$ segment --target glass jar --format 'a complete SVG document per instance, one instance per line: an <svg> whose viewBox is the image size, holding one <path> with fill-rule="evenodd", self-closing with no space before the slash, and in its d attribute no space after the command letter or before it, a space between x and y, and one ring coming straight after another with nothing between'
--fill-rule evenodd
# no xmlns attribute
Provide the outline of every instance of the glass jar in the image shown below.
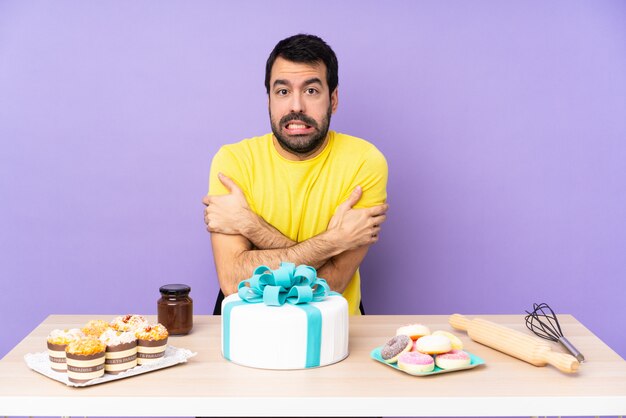
<svg viewBox="0 0 626 418"><path fill-rule="evenodd" d="M193 323L193 302L189 295L191 289L190 286L182 284L169 284L160 287L161 298L157 301L158 315L158 322L167 328L170 335L182 335L186 334L192 329Z"/></svg>

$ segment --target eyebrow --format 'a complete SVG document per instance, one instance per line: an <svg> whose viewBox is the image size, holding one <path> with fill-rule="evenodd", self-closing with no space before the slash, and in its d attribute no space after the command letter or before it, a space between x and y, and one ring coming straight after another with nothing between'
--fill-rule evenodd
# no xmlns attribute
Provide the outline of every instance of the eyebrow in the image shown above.
<svg viewBox="0 0 626 418"><path fill-rule="evenodd" d="M305 80L304 85L318 84L322 85L322 80L317 77L316 77ZM273 82L273 87L275 87L278 85L292 86L290 81L282 79L278 79Z"/></svg>

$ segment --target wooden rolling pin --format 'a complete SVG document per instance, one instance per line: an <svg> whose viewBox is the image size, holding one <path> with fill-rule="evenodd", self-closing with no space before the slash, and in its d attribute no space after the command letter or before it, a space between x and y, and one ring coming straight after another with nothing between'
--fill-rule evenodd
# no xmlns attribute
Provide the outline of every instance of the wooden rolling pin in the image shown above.
<svg viewBox="0 0 626 418"><path fill-rule="evenodd" d="M454 314L449 317L449 322L452 327L459 330L467 331L470 339L536 366L544 366L550 363L562 372L573 373L578 370L579 364L576 358L571 355L552 351L549 344L534 337L489 321L478 318L471 320L459 314Z"/></svg>

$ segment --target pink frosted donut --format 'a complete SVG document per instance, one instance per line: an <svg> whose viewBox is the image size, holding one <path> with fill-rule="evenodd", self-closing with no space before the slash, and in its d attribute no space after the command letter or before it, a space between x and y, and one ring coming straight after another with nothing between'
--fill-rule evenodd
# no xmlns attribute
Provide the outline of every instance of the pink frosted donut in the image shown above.
<svg viewBox="0 0 626 418"><path fill-rule="evenodd" d="M408 336L404 335L400 335L392 338L382 347L381 352L381 356L385 362L390 363L396 363L399 355L410 350L412 346L413 342Z"/></svg>
<svg viewBox="0 0 626 418"><path fill-rule="evenodd" d="M458 368L470 365L471 359L469 355L465 352L461 350L453 350L448 353L436 355L435 362L438 367L445 370Z"/></svg>
<svg viewBox="0 0 626 418"><path fill-rule="evenodd" d="M417 351L426 354L438 354L450 352L452 348L451 346L451 342L447 337L440 335L427 335L420 338L416 341L414 346L413 351Z"/></svg>
<svg viewBox="0 0 626 418"><path fill-rule="evenodd" d="M417 352L406 352L401 354L398 358L398 367L403 370L410 374L416 374L430 372L434 370L435 364L433 359L430 355L424 354Z"/></svg>

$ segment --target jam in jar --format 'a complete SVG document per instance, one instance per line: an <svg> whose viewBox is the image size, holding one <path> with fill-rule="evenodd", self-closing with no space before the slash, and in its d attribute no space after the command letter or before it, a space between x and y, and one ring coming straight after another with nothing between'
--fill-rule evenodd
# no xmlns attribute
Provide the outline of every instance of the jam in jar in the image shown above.
<svg viewBox="0 0 626 418"><path fill-rule="evenodd" d="M182 284L169 284L160 287L161 298L157 301L158 315L158 322L167 328L170 335L182 335L186 334L192 329L193 323L193 302L189 295L191 289L190 286Z"/></svg>

